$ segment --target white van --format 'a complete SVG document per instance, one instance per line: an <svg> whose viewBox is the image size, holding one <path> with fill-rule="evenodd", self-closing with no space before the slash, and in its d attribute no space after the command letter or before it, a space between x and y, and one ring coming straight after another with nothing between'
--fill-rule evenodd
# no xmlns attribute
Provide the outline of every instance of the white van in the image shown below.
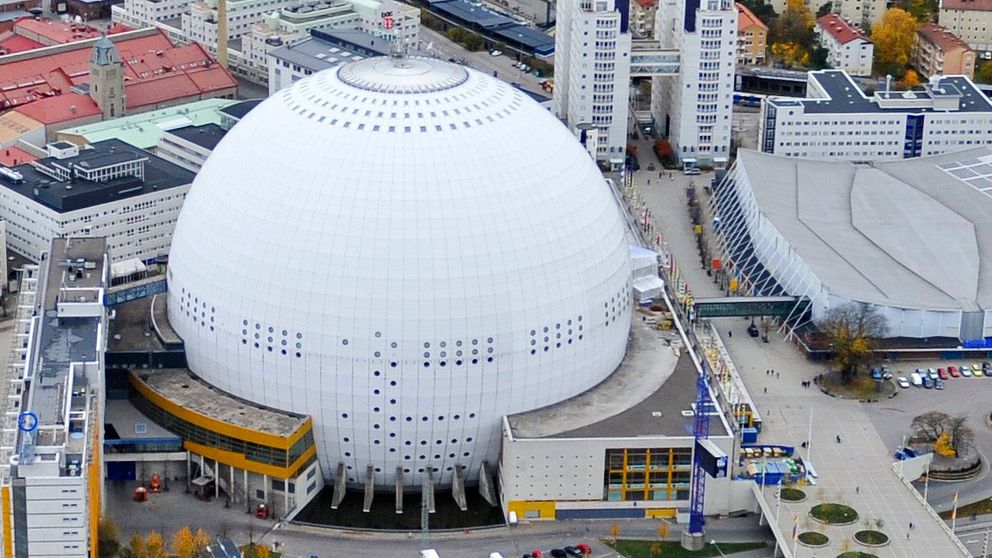
<svg viewBox="0 0 992 558"><path fill-rule="evenodd" d="M910 376L911 382L913 386L918 387L922 386L923 382L921 374L917 372L913 372Z"/></svg>

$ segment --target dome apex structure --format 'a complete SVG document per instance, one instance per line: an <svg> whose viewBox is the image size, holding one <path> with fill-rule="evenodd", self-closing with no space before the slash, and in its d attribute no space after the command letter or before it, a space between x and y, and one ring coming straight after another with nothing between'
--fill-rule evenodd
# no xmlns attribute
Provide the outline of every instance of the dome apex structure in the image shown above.
<svg viewBox="0 0 992 558"><path fill-rule="evenodd" d="M484 462L498 463L502 416L552 404L591 388L611 374L624 356L630 323L630 264L623 220L604 178L584 149L558 120L522 92L490 76L446 62L419 58L374 58L330 68L273 95L250 112L221 141L196 177L179 217L170 254L168 304L170 321L185 343L189 368L204 380L236 396L271 407L311 415L323 475L332 476L343 461L349 485L361 486L370 467L377 486L388 491L400 471L407 486L416 489L426 471L433 471L436 485L449 485L457 467L474 483Z"/></svg>

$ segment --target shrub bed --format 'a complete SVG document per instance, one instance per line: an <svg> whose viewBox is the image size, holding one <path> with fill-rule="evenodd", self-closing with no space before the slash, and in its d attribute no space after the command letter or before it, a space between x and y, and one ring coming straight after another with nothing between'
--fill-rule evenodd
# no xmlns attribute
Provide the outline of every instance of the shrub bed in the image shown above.
<svg viewBox="0 0 992 558"><path fill-rule="evenodd" d="M859 517L857 511L850 507L842 504L834 503L825 503L812 507L809 514L815 519L821 522L832 525L846 525L851 524L857 521Z"/></svg>

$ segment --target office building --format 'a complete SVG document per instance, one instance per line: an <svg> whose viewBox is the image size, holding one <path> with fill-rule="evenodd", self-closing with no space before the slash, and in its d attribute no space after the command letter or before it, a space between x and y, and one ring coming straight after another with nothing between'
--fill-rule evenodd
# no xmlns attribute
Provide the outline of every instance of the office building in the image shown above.
<svg viewBox="0 0 992 558"><path fill-rule="evenodd" d="M108 317L102 300L109 283L110 264L103 238L54 238L37 264L25 266L18 295L11 354L5 367L3 436L0 445L0 547L7 556L66 558L88 558L96 552L98 522L103 508L103 476L104 358Z"/></svg>
<svg viewBox="0 0 992 558"><path fill-rule="evenodd" d="M976 53L963 41L935 23L925 22L918 26L910 60L913 67L924 76L947 75L962 75L970 79L974 79L974 74L976 62Z"/></svg>
<svg viewBox="0 0 992 558"><path fill-rule="evenodd" d="M726 166L729 157L731 138L731 113L737 45L738 9L730 0L665 0L660 5L656 32L661 48L677 51L681 56L679 71L675 77L654 77L652 89L652 112L658 130L668 136L678 161L686 166Z"/></svg>
<svg viewBox="0 0 992 558"><path fill-rule="evenodd" d="M610 0L572 0L558 2L556 15L554 112L578 137L581 127L591 126L583 132L595 135L597 161L617 167L623 164L626 150L629 106L631 36L627 28L626 0L621 3Z"/></svg>
<svg viewBox="0 0 992 558"><path fill-rule="evenodd" d="M313 31L311 37L293 45L285 45L268 52L269 94L271 95L305 77L343 62L360 60L368 57L389 55L391 44L361 31L353 30L336 30L334 31Z"/></svg>
<svg viewBox="0 0 992 558"><path fill-rule="evenodd" d="M8 248L35 262L53 239L77 235L106 237L107 250L114 262L133 259L149 262L169 252L173 229L181 206L195 174L145 151L116 140L105 140L94 144L88 149L80 149L74 144L63 141L47 145L49 156L30 163L8 168L0 176L0 217L6 221Z"/></svg>
<svg viewBox="0 0 992 558"><path fill-rule="evenodd" d="M806 99L768 97L762 105L759 132L760 151L786 156L853 161L873 161L934 155L992 143L992 105L970 80L962 76L936 76L918 91L877 91L869 98L846 73L836 70L809 72Z"/></svg>
<svg viewBox="0 0 992 558"><path fill-rule="evenodd" d="M828 51L827 63L831 68L844 71L851 75L860 76L870 75L872 70L874 46L870 39L857 27L849 21L834 14L827 14L816 21L815 29L820 46Z"/></svg>

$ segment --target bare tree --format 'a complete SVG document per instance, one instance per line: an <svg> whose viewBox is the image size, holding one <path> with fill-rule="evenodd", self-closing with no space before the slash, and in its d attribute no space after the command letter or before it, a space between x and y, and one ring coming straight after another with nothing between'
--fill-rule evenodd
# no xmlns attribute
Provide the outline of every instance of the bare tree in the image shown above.
<svg viewBox="0 0 992 558"><path fill-rule="evenodd" d="M857 373L859 367L869 363L872 358L877 339L885 335L888 327L886 318L873 306L862 303L850 303L845 305L832 308L818 326L831 344L835 359L845 383L850 382Z"/></svg>
<svg viewBox="0 0 992 558"><path fill-rule="evenodd" d="M950 438L951 448L957 453L973 440L974 435L971 429L967 424L967 418L963 416L953 417L945 413L934 411L930 411L914 418L911 425L915 438L926 443L935 443L945 432Z"/></svg>

